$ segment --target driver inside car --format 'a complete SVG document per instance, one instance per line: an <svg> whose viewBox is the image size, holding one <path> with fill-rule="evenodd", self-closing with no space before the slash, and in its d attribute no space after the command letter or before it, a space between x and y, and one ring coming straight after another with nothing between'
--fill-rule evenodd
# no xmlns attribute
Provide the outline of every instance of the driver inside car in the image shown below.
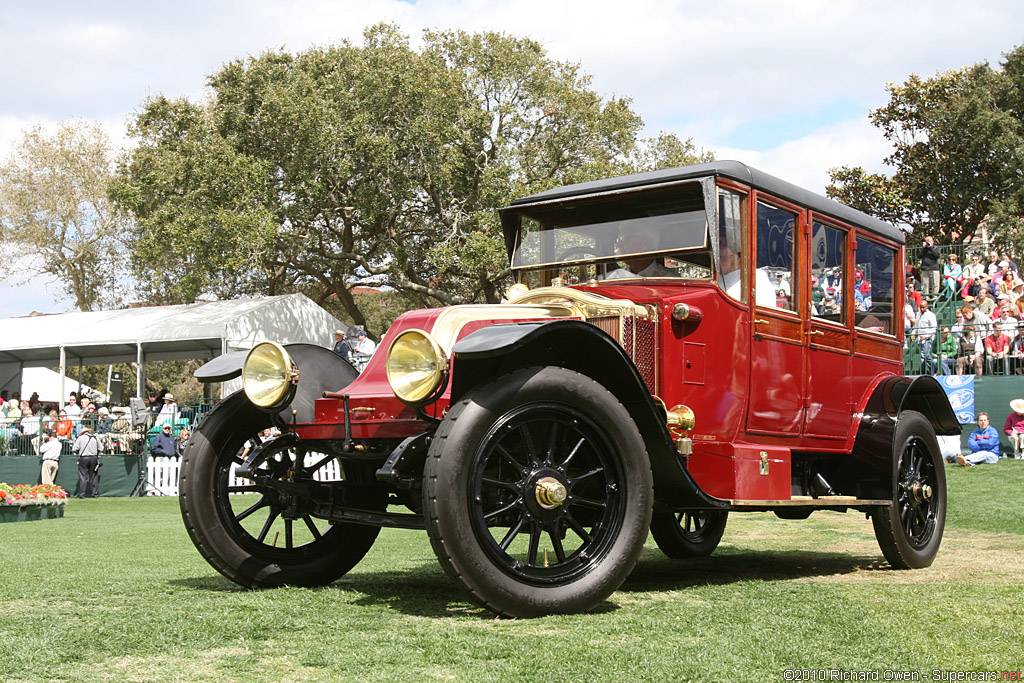
<svg viewBox="0 0 1024 683"><path fill-rule="evenodd" d="M618 238L616 246L616 252L624 256L621 260L627 265L612 270L599 279L614 279L636 277L680 277L679 273L675 270L664 265L663 258L646 252L650 252L658 249L660 235L656 228L649 226L640 226L636 228L624 227L629 232L623 232Z"/></svg>

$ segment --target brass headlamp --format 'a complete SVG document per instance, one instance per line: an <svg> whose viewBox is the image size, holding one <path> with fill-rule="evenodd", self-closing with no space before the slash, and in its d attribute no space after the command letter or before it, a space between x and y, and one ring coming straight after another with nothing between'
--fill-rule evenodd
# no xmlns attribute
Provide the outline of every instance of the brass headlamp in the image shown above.
<svg viewBox="0 0 1024 683"><path fill-rule="evenodd" d="M291 400L299 375L298 371L284 347L274 342L262 342L257 344L249 351L243 364L242 380L244 393L254 405L267 410L283 407Z"/></svg>
<svg viewBox="0 0 1024 683"><path fill-rule="evenodd" d="M388 351L385 365L388 382L396 396L405 403L414 405L426 403L436 398L443 392L447 384L448 370L448 360L442 348L427 332L417 329L410 329L399 334L392 343Z"/></svg>

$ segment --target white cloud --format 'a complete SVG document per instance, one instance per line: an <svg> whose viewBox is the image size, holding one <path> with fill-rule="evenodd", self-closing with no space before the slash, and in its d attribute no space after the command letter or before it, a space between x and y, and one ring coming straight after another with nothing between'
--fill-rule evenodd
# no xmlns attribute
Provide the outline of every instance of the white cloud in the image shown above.
<svg viewBox="0 0 1024 683"><path fill-rule="evenodd" d="M847 120L812 131L804 137L786 142L768 150L758 151L733 148L722 148L715 150L719 159L736 159L823 195L829 180L828 169L843 166L861 166L871 173L892 172L881 161L889 153L890 148L880 133L865 120Z"/></svg>
<svg viewBox="0 0 1024 683"><path fill-rule="evenodd" d="M579 63L602 95L630 96L651 134L664 130L689 138L723 158L734 157L819 192L825 187L828 167L846 164L878 169L889 148L866 120L868 110L886 101L885 84L986 60L994 63L1024 37L1024 6L1017 0L946 0L752 1L644 0L419 0L414 4L393 0L180 0L172 5L117 0L101 3L54 0L43 3L5 3L0 29L4 92L0 102L0 156L4 156L24 127L82 117L104 122L114 140L124 140L124 122L148 95L203 97L206 77L229 61L271 49L297 51L350 39L359 43L364 28L380 21L396 22L416 45L423 29L493 30L536 38L554 59Z"/></svg>
<svg viewBox="0 0 1024 683"><path fill-rule="evenodd" d="M169 13L164 6L141 3L105 3L102 8L74 2L27 4L10 11L0 30L0 58L10 65L0 117L121 119L153 93L197 97L203 92L205 77L229 60L281 47L295 51L361 37L363 28L379 21L397 22L416 42L423 28L495 30L535 37L558 59L580 63L601 93L630 96L652 130L670 129L714 147L742 122L823 106L838 99L866 109L884 100L884 83L987 59L995 61L1020 39L1024 9L1016 0L992 0L966 5L948 0L913 0L897 3L868 0L828 4L812 0L685 2L576 0L422 0L414 5L393 0L203 2L183 0Z"/></svg>

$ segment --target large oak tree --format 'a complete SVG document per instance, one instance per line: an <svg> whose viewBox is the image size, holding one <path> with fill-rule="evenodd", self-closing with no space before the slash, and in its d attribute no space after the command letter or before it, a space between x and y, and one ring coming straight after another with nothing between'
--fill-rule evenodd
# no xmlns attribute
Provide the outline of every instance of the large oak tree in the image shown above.
<svg viewBox="0 0 1024 683"><path fill-rule="evenodd" d="M829 195L887 220L912 226L915 237L933 233L939 243L957 243L974 234L982 222L987 220L992 233L1005 244L1017 243L1019 254L1022 238L1017 228L1024 195L1024 176L1021 171L1024 154L1024 111L1020 94L1024 92L1024 45L1005 55L1000 69L985 63L939 73L930 79L914 75L901 85L889 84L889 103L869 113L872 121L893 145L893 152L884 161L896 170L891 176L866 173L861 167L833 169Z"/></svg>
<svg viewBox="0 0 1024 683"><path fill-rule="evenodd" d="M578 65L552 61L536 41L497 33L427 32L418 50L391 25L368 28L362 43L312 49L298 54L271 52L230 63L209 78L211 98L201 103L155 97L145 103L131 130L139 145L122 167L115 196L135 214L139 227L134 243L136 271L156 299L186 301L208 293L224 296L303 290L321 302L336 298L354 323L367 322L352 288L365 284L385 285L416 305L499 300L509 272L495 209L524 194L608 175L710 159L671 134L647 141L640 136L642 122L627 99L599 97Z"/></svg>

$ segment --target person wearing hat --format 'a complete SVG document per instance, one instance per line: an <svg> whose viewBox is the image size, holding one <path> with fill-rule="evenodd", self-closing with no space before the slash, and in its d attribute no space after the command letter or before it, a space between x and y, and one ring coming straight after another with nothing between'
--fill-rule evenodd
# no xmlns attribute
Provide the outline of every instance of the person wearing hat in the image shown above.
<svg viewBox="0 0 1024 683"><path fill-rule="evenodd" d="M783 273L778 273L777 276L776 292L777 296L783 299L789 299L792 293L792 289L789 280L785 277Z"/></svg>
<svg viewBox="0 0 1024 683"><path fill-rule="evenodd" d="M1017 398L1009 402L1012 411L1004 423L1004 432L1008 437L1014 448L1013 459L1024 459L1024 399Z"/></svg>
<svg viewBox="0 0 1024 683"><path fill-rule="evenodd" d="M156 424L168 423L174 425L176 421L178 413L178 407L174 400L174 395L168 392L163 395L164 404L157 416L156 420Z"/></svg>
<svg viewBox="0 0 1024 683"><path fill-rule="evenodd" d="M342 330L335 330L334 333L335 345L334 343L333 351L343 359L347 361L349 358L349 348L344 338L346 336Z"/></svg>
<svg viewBox="0 0 1024 683"><path fill-rule="evenodd" d="M81 499L87 496L94 498L98 497L100 457L101 444L99 439L88 426L82 426L79 436L75 440L72 446L72 453L79 456L78 465L79 481L77 497Z"/></svg>
<svg viewBox="0 0 1024 683"><path fill-rule="evenodd" d="M976 296L979 288L979 284L985 274L985 267L980 260L980 254L976 253L972 253L970 257L970 262L963 267L962 271L963 281L962 296Z"/></svg>
<svg viewBox="0 0 1024 683"><path fill-rule="evenodd" d="M1008 295L1011 304L1016 304L1024 294L1024 281L1019 278L1016 278L1010 282L1010 288Z"/></svg>
<svg viewBox="0 0 1024 683"><path fill-rule="evenodd" d="M161 431L153 439L150 445L150 452L153 457L175 457L176 453L175 444L171 434L171 425L166 423L161 426Z"/></svg>
<svg viewBox="0 0 1024 683"><path fill-rule="evenodd" d="M112 419L111 432L108 436L112 448L116 448L121 452L135 452L135 448L138 444L140 440L140 436L136 431L134 433L129 411L126 407L117 406L112 409L113 414Z"/></svg>

